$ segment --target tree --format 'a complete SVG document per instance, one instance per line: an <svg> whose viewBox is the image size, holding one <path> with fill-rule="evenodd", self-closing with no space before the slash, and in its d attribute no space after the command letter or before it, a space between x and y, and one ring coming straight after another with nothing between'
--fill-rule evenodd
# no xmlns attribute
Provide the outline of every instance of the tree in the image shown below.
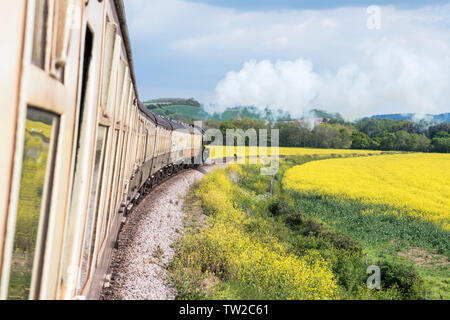
<svg viewBox="0 0 450 320"><path fill-rule="evenodd" d="M343 149L347 149L351 147L352 143L351 133L348 129L344 128L342 128L339 130L340 136L340 145L339 147Z"/></svg>
<svg viewBox="0 0 450 320"><path fill-rule="evenodd" d="M402 130L395 133L395 137L392 150L408 151L411 147L411 138L409 133L403 130Z"/></svg>
<svg viewBox="0 0 450 320"><path fill-rule="evenodd" d="M396 143L396 137L394 133L389 133L385 135L385 136L381 138L380 143L380 149L383 150L387 151L392 150L397 150L395 149Z"/></svg>
<svg viewBox="0 0 450 320"><path fill-rule="evenodd" d="M413 151L428 152L430 149L431 141L425 135L419 134L411 134L410 137L409 148L405 149L408 150Z"/></svg>
<svg viewBox="0 0 450 320"><path fill-rule="evenodd" d="M372 145L372 142L369 136L364 133L359 131L355 131L352 135L351 137L352 143L351 148L354 149L370 149Z"/></svg>
<svg viewBox="0 0 450 320"><path fill-rule="evenodd" d="M441 131L436 134L435 135L431 142L431 146L430 148L432 152L443 153L450 153L450 134L446 132Z"/></svg>
<svg viewBox="0 0 450 320"><path fill-rule="evenodd" d="M315 127L312 131L312 137L313 145L310 147L327 148L345 148L347 143L349 148L349 141L343 141L349 139L349 134L344 133L345 129L338 125L322 124Z"/></svg>
<svg viewBox="0 0 450 320"><path fill-rule="evenodd" d="M442 123L437 125L429 127L428 132L428 137L432 139L438 134L443 132L449 134L450 132L450 123Z"/></svg>
<svg viewBox="0 0 450 320"><path fill-rule="evenodd" d="M297 120L296 122L279 122L273 127L279 131L280 146L287 147L304 147L309 146L311 138L311 132L306 128L300 124Z"/></svg>

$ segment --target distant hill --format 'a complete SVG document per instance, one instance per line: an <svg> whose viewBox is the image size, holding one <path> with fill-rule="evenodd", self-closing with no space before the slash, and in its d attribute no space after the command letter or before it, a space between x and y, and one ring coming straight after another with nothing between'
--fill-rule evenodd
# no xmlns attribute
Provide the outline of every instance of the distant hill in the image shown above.
<svg viewBox="0 0 450 320"><path fill-rule="evenodd" d="M161 98L147 101L143 103L147 108L155 113L172 119L181 120L204 120L227 121L235 119L250 118L256 120L263 119L273 121L282 121L303 120L293 118L287 113L280 110L274 111L267 108L263 111L255 107L247 106L238 106L229 108L222 112L211 114L207 113L202 105L198 101L193 98L186 99L182 98ZM342 116L338 113L330 113L324 110L314 109L308 116L318 119L332 119L343 120ZM395 114L377 115L370 117L373 119L414 120L415 114ZM446 122L450 123L450 113L436 115L426 115L426 120L436 122Z"/></svg>
<svg viewBox="0 0 450 320"><path fill-rule="evenodd" d="M143 103L148 109L157 114L170 118L178 120L184 119L197 120L202 120L210 116L203 110L203 108L199 102L193 98L186 99L182 98L161 98L159 99L154 99L146 101Z"/></svg>
<svg viewBox="0 0 450 320"><path fill-rule="evenodd" d="M168 106L173 105L188 105L198 107L202 106L201 105L198 101L193 98L186 99L182 98L160 98L158 99L154 99L144 102L144 105L148 107Z"/></svg>
<svg viewBox="0 0 450 320"><path fill-rule="evenodd" d="M263 111L258 110L256 107L239 107L228 108L224 112L220 113L215 113L209 118L217 121L227 121L232 120L238 118L248 118L258 120L262 119L274 121L288 121L292 120L290 115L281 111L282 110L274 111L270 110L267 108Z"/></svg>
<svg viewBox="0 0 450 320"><path fill-rule="evenodd" d="M226 109L224 112L211 114L207 113L202 106L195 99L177 99L155 99L144 102L144 106L145 106L154 113L165 116L172 119L181 120L205 120L226 121L238 118L249 118L257 120L262 119L277 121L289 121L293 119L287 114L280 111L276 112L267 109L263 112L260 112L256 107L235 107Z"/></svg>
<svg viewBox="0 0 450 320"><path fill-rule="evenodd" d="M402 120L413 120L415 116L416 115L411 113L409 114L393 114L381 115L377 115L370 117L373 119L381 119ZM450 124L450 113L443 113L445 114L433 115L426 115L425 118L426 120L436 122L449 122Z"/></svg>
<svg viewBox="0 0 450 320"><path fill-rule="evenodd" d="M201 107L194 106L190 105L171 105L163 106L159 105L159 106L151 108L152 107L147 106L151 111L159 115L165 116L165 117L177 120L194 120L192 121L209 119L210 115Z"/></svg>
<svg viewBox="0 0 450 320"><path fill-rule="evenodd" d="M433 117L435 121L444 122L450 123L450 113L446 113L438 115L433 116Z"/></svg>

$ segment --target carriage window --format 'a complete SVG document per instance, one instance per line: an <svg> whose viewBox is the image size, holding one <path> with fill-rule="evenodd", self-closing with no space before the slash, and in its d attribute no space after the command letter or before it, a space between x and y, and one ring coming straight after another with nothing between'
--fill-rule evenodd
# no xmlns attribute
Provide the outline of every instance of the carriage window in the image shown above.
<svg viewBox="0 0 450 320"><path fill-rule="evenodd" d="M34 34L33 39L32 62L37 66L45 70L46 49L47 41L47 27L49 12L49 0L37 0L36 3L35 11Z"/></svg>
<svg viewBox="0 0 450 320"><path fill-rule="evenodd" d="M126 108L126 115L125 122L128 124L132 123L131 122L133 110L133 97L134 99L133 85L130 79L130 94L129 94L127 103Z"/></svg>
<svg viewBox="0 0 450 320"><path fill-rule="evenodd" d="M122 135L122 143L120 149L120 154L119 171L116 177L116 184L117 188L115 193L120 195L118 200L117 201L119 205L121 203L118 201L122 201L123 196L122 195L122 184L123 179L122 178L125 173L126 168L126 159L127 153L124 151L127 149L129 137L127 132L123 132ZM116 213L117 215L117 210Z"/></svg>
<svg viewBox="0 0 450 320"><path fill-rule="evenodd" d="M58 0L55 4L57 5L57 9L56 42L56 62L57 66L64 66L67 53L67 49L70 33L70 25L71 21L69 15L71 9L69 5L71 0Z"/></svg>
<svg viewBox="0 0 450 320"><path fill-rule="evenodd" d="M147 160L148 150L149 152L148 148L149 132L147 128L145 131L144 137L145 135L145 139L144 154L143 161L141 162L145 163Z"/></svg>
<svg viewBox="0 0 450 320"><path fill-rule="evenodd" d="M109 21L108 17L107 19L105 37L105 49L103 66L102 93L102 101L101 103L103 110L106 110L108 101L109 94L109 90L111 79L111 73L113 60L114 50L116 38L117 26Z"/></svg>
<svg viewBox="0 0 450 320"><path fill-rule="evenodd" d="M51 71L52 76L64 83L65 68L67 57L70 38L70 32L72 20L73 8L71 5L71 0L59 0L54 2L55 8L56 8L54 18L54 35L55 39L54 42L53 65Z"/></svg>
<svg viewBox="0 0 450 320"><path fill-rule="evenodd" d="M89 202L89 206L85 230L83 250L82 259L80 279L79 283L81 287L85 283L89 270L91 259L91 244L94 239L95 235L94 229L97 218L98 208L100 197L100 190L102 183L102 176L104 160L104 153L106 142L107 128L103 126L99 126L98 134L96 143L95 152L94 171L92 179L91 194Z"/></svg>
<svg viewBox="0 0 450 320"><path fill-rule="evenodd" d="M103 218L102 225L102 231L100 239L104 240L104 236L106 236L106 230L108 229L111 211L115 210L114 209L115 203L115 193L113 192L114 184L114 177L119 174L117 172L118 158L119 146L120 134L120 130L115 130L113 147L114 145L114 158L112 158L113 164L111 180L109 196L110 196L109 202L107 206L107 211ZM106 225L105 223L106 220Z"/></svg>
<svg viewBox="0 0 450 320"><path fill-rule="evenodd" d="M117 91L116 110L116 121L120 121L120 114L122 106L121 104L124 84L126 68L126 62L121 59L119 64L118 73Z"/></svg>
<svg viewBox="0 0 450 320"><path fill-rule="evenodd" d="M148 159L146 160L152 160L154 143L154 135L153 131L154 129L155 128L151 127L148 138L147 143Z"/></svg>
<svg viewBox="0 0 450 320"><path fill-rule="evenodd" d="M124 93L123 91L123 97L121 94L120 99L122 100L118 101L121 103L119 108L117 120L120 121L125 121L127 106L129 98L130 86L130 84L131 80L125 80L127 81L124 83L125 89ZM129 71L127 67L126 74L126 79L128 79L129 75Z"/></svg>
<svg viewBox="0 0 450 320"><path fill-rule="evenodd" d="M8 299L15 300L24 300L31 297L30 290L33 282L37 283L42 263L44 245L46 234L49 206L49 201L51 197L51 183L53 179L53 170L54 152L56 148L59 123L59 117L43 111L30 107L27 112L21 177L12 256L8 295Z"/></svg>
<svg viewBox="0 0 450 320"><path fill-rule="evenodd" d="M140 126L140 122L138 120L136 130L137 128L136 135L137 135L136 140L137 141L136 146L135 162L139 162L140 148L141 148L140 143L141 136L140 131L141 130Z"/></svg>

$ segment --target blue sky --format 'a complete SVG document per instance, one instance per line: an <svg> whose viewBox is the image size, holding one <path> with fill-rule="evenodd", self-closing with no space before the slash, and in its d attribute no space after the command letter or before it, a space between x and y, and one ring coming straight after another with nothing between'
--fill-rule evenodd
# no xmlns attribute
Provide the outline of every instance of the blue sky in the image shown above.
<svg viewBox="0 0 450 320"><path fill-rule="evenodd" d="M124 0L131 37L137 79L141 99L164 97L196 97L211 111L220 111L229 106L246 104L264 108L268 106L301 115L314 107L320 107L329 111L340 112L350 119L364 115L392 112L438 113L450 111L450 1L390 1L386 0L358 1L353 0L335 1L319 0L313 1L220 0ZM369 4L380 7L380 29L369 29L366 22L373 16L367 10Z"/></svg>
<svg viewBox="0 0 450 320"><path fill-rule="evenodd" d="M276 1L272 0L188 0L191 2L203 3L213 5L225 7L230 7L243 10L263 10L296 9L327 9L341 7L347 7L352 6L357 7L375 5L383 6L388 5L395 5L400 8L410 8L419 7L425 5L435 5L448 3L448 0L365 0L343 0L339 1L333 0L280 0Z"/></svg>

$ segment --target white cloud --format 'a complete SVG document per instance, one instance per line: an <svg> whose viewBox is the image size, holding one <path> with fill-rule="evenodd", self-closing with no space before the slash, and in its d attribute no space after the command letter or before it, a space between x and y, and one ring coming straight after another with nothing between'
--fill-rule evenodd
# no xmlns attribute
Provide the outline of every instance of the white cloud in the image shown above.
<svg viewBox="0 0 450 320"><path fill-rule="evenodd" d="M238 72L230 72L217 86L215 91L216 95L209 109L223 110L227 107L238 105L256 106L262 111L268 106L288 112L295 116L299 116L314 108L322 108L328 111L338 112L352 120L356 118L373 114L388 113L417 113L421 114L445 112L450 111L450 57L436 58L444 53L431 52L427 55L410 51L395 42L384 40L378 45L364 52L361 64L351 64L340 67L336 72L319 72L313 69L313 64L309 61L298 59L294 61L278 61L274 63L266 60L258 62L254 61L249 62Z"/></svg>
<svg viewBox="0 0 450 320"><path fill-rule="evenodd" d="M184 61L191 59L199 64L198 74L186 74L184 81L189 81L189 77L200 77L205 69L217 68L217 79L224 78L218 83L207 82L197 91L215 91L215 96L209 100L217 109L235 105L254 105L263 108L269 105L286 110L298 115L310 108L320 106L329 111L340 112L349 118L380 113L403 112L436 113L450 111L450 5L406 10L401 10L394 7L382 7L381 30L368 30L366 26L367 15L366 8L344 8L325 10L242 11L197 3L190 3L179 0L125 0L133 41L175 59L183 57ZM183 76L177 75L173 82L183 83ZM226 73L223 69L225 65L237 70ZM180 75L185 66L179 65Z"/></svg>

